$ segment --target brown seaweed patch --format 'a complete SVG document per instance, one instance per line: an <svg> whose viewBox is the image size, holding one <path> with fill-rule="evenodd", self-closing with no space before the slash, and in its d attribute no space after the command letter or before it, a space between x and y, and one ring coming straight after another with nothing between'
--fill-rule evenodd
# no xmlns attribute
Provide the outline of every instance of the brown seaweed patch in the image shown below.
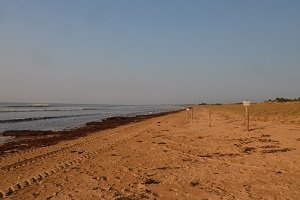
<svg viewBox="0 0 300 200"><path fill-rule="evenodd" d="M193 188L194 187L200 184L198 180L194 180L193 181L192 180L190 184Z"/></svg>
<svg viewBox="0 0 300 200"><path fill-rule="evenodd" d="M263 145L265 146L261 146L261 148L279 148L281 146L273 145Z"/></svg>
<svg viewBox="0 0 300 200"><path fill-rule="evenodd" d="M146 178L145 184L149 185L150 184L158 184L161 182L159 180L151 179L153 178L148 178L147 180Z"/></svg>
<svg viewBox="0 0 300 200"><path fill-rule="evenodd" d="M259 139L260 142L266 142L279 143L279 141L270 139L268 139L262 138L264 139Z"/></svg>
<svg viewBox="0 0 300 200"><path fill-rule="evenodd" d="M167 144L164 142L158 142L158 144Z"/></svg>
<svg viewBox="0 0 300 200"><path fill-rule="evenodd" d="M240 154L236 153L221 153L217 152L219 153L206 154L202 155L197 155L200 157L205 157L209 158L218 157L226 157L224 156L232 157L241 156Z"/></svg>
<svg viewBox="0 0 300 200"><path fill-rule="evenodd" d="M249 154L253 152L255 152L255 148L253 147L245 147L244 149L243 147L243 152Z"/></svg>
<svg viewBox="0 0 300 200"><path fill-rule="evenodd" d="M262 137L271 137L271 136L267 134L263 134L263 135L260 136Z"/></svg>
<svg viewBox="0 0 300 200"><path fill-rule="evenodd" d="M295 149L289 148L283 148L281 149L276 149L264 150L261 152L266 153L275 153L282 152L286 152L294 150Z"/></svg>

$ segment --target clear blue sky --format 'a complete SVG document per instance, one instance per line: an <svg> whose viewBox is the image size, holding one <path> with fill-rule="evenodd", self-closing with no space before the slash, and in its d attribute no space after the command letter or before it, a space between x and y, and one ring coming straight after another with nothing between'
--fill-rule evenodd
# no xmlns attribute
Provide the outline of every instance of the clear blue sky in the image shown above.
<svg viewBox="0 0 300 200"><path fill-rule="evenodd" d="M178 1L174 0L124 1L86 1L62 0L34 1L0 0L0 101L93 103L132 104L219 102L234 102L246 99L258 101L276 97L287 97L292 98L300 96L300 1L253 0L245 1L236 0Z"/></svg>

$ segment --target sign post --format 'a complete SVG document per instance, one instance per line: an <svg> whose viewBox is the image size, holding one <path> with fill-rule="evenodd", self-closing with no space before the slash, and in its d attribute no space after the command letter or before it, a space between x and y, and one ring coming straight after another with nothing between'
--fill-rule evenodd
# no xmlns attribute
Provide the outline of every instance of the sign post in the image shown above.
<svg viewBox="0 0 300 200"><path fill-rule="evenodd" d="M190 116L190 109L188 108L186 108L187 117L189 120Z"/></svg>
<svg viewBox="0 0 300 200"><path fill-rule="evenodd" d="M211 110L209 110L209 127L211 127Z"/></svg>
<svg viewBox="0 0 300 200"><path fill-rule="evenodd" d="M249 131L249 112L248 108L250 105L250 101L243 101L243 105L245 108L245 114L244 123L246 126L246 120L247 122L247 131Z"/></svg>
<svg viewBox="0 0 300 200"><path fill-rule="evenodd" d="M193 121L194 113L193 114L194 110L192 106L191 108L191 122L193 125Z"/></svg>
<svg viewBox="0 0 300 200"><path fill-rule="evenodd" d="M193 107L188 107L186 108L187 118L189 121L190 119L192 124L193 122Z"/></svg>

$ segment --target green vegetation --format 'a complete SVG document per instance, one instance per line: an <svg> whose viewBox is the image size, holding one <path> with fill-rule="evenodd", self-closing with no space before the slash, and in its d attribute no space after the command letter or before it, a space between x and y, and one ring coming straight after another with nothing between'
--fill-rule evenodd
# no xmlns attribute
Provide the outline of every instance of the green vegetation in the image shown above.
<svg viewBox="0 0 300 200"><path fill-rule="evenodd" d="M267 102L289 102L300 101L300 97L298 98L292 99L284 98L280 97L282 98L277 97L277 98L273 100L271 99L267 100Z"/></svg>

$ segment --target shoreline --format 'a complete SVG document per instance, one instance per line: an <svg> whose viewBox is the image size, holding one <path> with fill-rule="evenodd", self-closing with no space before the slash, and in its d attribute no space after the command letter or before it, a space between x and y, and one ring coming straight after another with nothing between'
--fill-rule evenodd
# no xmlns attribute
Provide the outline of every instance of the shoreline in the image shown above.
<svg viewBox="0 0 300 200"><path fill-rule="evenodd" d="M180 109L180 110L157 113L146 115L139 115L127 117L118 116L106 118L98 122L96 121L92 121L85 124L84 126L76 128L66 130L52 131L53 130L46 131L24 130L14 130L6 131L0 134L0 136L7 137L15 137L7 142L0 145L0 156L24 150L35 147L41 147L54 145L62 141L71 140L81 137L83 137L96 132L115 128L132 123L140 122L144 120L167 115L179 112L184 109Z"/></svg>

